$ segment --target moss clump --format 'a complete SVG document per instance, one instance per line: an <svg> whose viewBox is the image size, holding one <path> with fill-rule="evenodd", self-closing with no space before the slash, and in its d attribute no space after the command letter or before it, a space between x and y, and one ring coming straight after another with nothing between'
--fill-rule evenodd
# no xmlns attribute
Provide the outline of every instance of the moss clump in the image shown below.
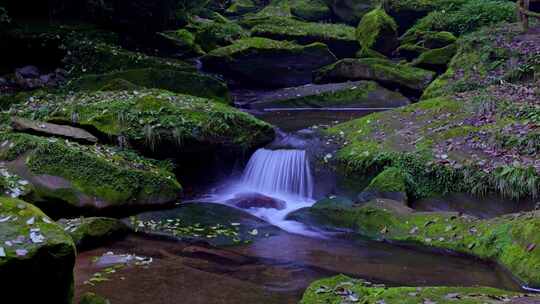
<svg viewBox="0 0 540 304"><path fill-rule="evenodd" d="M366 282L359 280L350 278L343 275L332 277L319 280L311 284L305 292L300 304L340 303L347 299L347 295L351 294L359 298L359 302L367 304L383 303L392 304L413 304L429 302L431 303L450 304L458 302L465 304L493 304L511 300L522 295L518 293L486 287L381 287L374 287Z"/></svg>
<svg viewBox="0 0 540 304"><path fill-rule="evenodd" d="M0 137L1 141L7 144L0 150L0 158L5 161L11 161L24 158L24 162L20 164L13 164L9 169L27 179L33 187L33 191L27 198L49 210L55 211L54 201L59 201L65 204L56 206L58 213L62 213L62 208L77 208L104 209L117 206L172 203L177 200L181 192L181 187L169 171L141 158L137 158L110 150L104 147L94 147L82 146L68 141L54 140L23 134L3 133ZM43 176L56 177L66 182L57 181L55 185L54 178L50 181Z"/></svg>
<svg viewBox="0 0 540 304"><path fill-rule="evenodd" d="M110 301L102 297L90 292L88 292L83 295L82 296L79 302L79 304L110 304Z"/></svg>
<svg viewBox="0 0 540 304"><path fill-rule="evenodd" d="M357 28L356 32L356 36L362 48L372 49L386 55L390 55L398 45L397 34L398 27L394 20L382 9L378 8L373 10L365 15L364 15Z"/></svg>
<svg viewBox="0 0 540 304"><path fill-rule="evenodd" d="M499 263L511 271L513 275L529 286L536 287L540 286L540 274L537 270L540 265L540 251L530 245L540 243L540 237L536 232L540 225L540 214L536 212L509 215L488 220L483 220L451 213L443 213L415 212L392 201L376 200L356 208L334 210L330 208L315 208L310 211L316 213L319 220L329 222L342 228L351 228L364 236L380 240L381 239L449 250L456 252L474 255L480 258L495 261Z"/></svg>
<svg viewBox="0 0 540 304"><path fill-rule="evenodd" d="M397 49L397 53L401 56L408 60L413 60L419 56L423 53L430 50L426 48L416 44L406 43L408 44L403 44Z"/></svg>
<svg viewBox="0 0 540 304"><path fill-rule="evenodd" d="M292 15L307 21L318 21L327 20L332 17L332 12L324 0L291 0L290 3L291 11Z"/></svg>
<svg viewBox="0 0 540 304"><path fill-rule="evenodd" d="M291 9L290 5L289 0L271 0L269 4L256 14L255 17L292 17Z"/></svg>
<svg viewBox="0 0 540 304"><path fill-rule="evenodd" d="M456 53L457 51L457 44L452 44L445 47L426 51L420 55L417 59L413 61L412 66L418 67L436 71L445 71L448 64Z"/></svg>
<svg viewBox="0 0 540 304"><path fill-rule="evenodd" d="M373 80L392 87L419 92L427 87L434 77L434 73L429 71L404 65L397 64L389 60L376 58L363 58L359 59L344 59L323 68L315 72L315 82L330 82L348 80Z"/></svg>
<svg viewBox="0 0 540 304"><path fill-rule="evenodd" d="M73 291L73 269L75 262L75 247L70 237L65 233L63 229L36 207L21 200L4 197L0 197L0 215L3 219L0 225L0 242L4 256L0 257L0 267L2 291L3 297L7 299L16 299L24 303L38 303L45 298L55 303L68 304L72 303ZM33 292L20 293L20 287L29 284Z"/></svg>
<svg viewBox="0 0 540 304"><path fill-rule="evenodd" d="M253 0L236 0L231 4L233 5L229 6L225 12L228 15L232 15L237 16L256 11L259 8Z"/></svg>
<svg viewBox="0 0 540 304"><path fill-rule="evenodd" d="M355 31L353 27L339 24L329 24L310 22L304 22L285 17L268 17L249 20L247 22L251 27L252 36L264 37L276 40L283 40L294 41L301 44L308 44L316 42L325 43L337 57L350 57L354 55L358 49L359 45L355 37Z"/></svg>
<svg viewBox="0 0 540 304"><path fill-rule="evenodd" d="M195 35L186 29L180 29L180 30L164 32L158 34L163 38L171 44L174 49L175 56L177 57L186 58L199 56L205 53L199 44L195 40Z"/></svg>
<svg viewBox="0 0 540 304"><path fill-rule="evenodd" d="M186 72L162 69L147 68L149 69L142 69L128 70L95 75L90 73L72 81L68 85L69 89L76 91L81 90L88 90L92 91L99 90L104 87L108 90L112 90L115 86L110 84L117 79L121 79L130 83L138 87L164 89L174 92L209 98L219 101L227 103L231 100L226 84L214 77L196 72ZM120 86L119 90L125 90L125 86Z"/></svg>
<svg viewBox="0 0 540 304"><path fill-rule="evenodd" d="M48 100L37 100L44 110L37 112L29 111L22 106L20 110L22 115L33 116L41 120L53 120L73 124L73 117L76 117L75 124L101 133L106 138L122 139L136 147L145 149L148 153L170 151L171 146L182 147L182 151L206 149L217 146L241 149L248 149L256 147L273 139L274 132L271 126L249 115L224 104L214 102L208 99L157 90L143 90L134 92L100 92L50 96Z"/></svg>
<svg viewBox="0 0 540 304"><path fill-rule="evenodd" d="M439 10L431 12L425 17L420 20L411 28L406 32L405 36L413 35L417 31L447 31L459 36L465 33L469 33L479 29L484 26L493 25L502 22L514 22L516 17L515 10L515 4L509 1L499 0L472 0L464 4L455 10Z"/></svg>
<svg viewBox="0 0 540 304"><path fill-rule="evenodd" d="M384 170L371 181L366 190L370 191L387 192L400 192L404 193L407 191L406 186L406 180L405 176L401 170L395 167L391 167Z"/></svg>
<svg viewBox="0 0 540 304"><path fill-rule="evenodd" d="M247 32L242 27L236 23L228 21L229 22L208 22L202 23L196 27L196 42L207 52L211 51L217 48L229 45L235 41L249 36Z"/></svg>

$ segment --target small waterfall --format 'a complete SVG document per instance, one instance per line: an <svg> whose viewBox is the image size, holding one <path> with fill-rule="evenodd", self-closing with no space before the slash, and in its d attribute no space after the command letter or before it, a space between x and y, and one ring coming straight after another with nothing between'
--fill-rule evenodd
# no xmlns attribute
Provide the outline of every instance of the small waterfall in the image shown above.
<svg viewBox="0 0 540 304"><path fill-rule="evenodd" d="M246 186L262 193L271 195L278 193L297 195L302 197L309 198L313 197L313 179L311 175L309 163L306 151L300 150L277 150L259 149L254 154L249 161L242 177L242 183Z"/></svg>

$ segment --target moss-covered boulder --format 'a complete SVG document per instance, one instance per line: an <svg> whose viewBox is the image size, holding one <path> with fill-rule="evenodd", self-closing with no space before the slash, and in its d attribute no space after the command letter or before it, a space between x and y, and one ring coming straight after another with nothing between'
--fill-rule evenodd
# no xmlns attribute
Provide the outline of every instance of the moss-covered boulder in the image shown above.
<svg viewBox="0 0 540 304"><path fill-rule="evenodd" d="M100 246L125 236L130 230L128 226L118 219L102 217L78 217L80 218L66 219L60 219L59 224L63 226L65 231L71 236L78 250L86 250L95 247Z"/></svg>
<svg viewBox="0 0 540 304"><path fill-rule="evenodd" d="M241 80L246 83L258 86L281 87L287 87L303 85L312 82L312 72L321 67L336 61L336 57L331 53L327 46L321 43L315 43L305 46L285 41L277 41L265 38L254 37L256 38L242 39L229 46L217 49L202 57L203 66L206 70L222 73L233 79Z"/></svg>
<svg viewBox="0 0 540 304"><path fill-rule="evenodd" d="M234 16L239 16L248 13L254 12L258 9L258 5L252 0L234 0L232 4L227 8L225 12L227 15Z"/></svg>
<svg viewBox="0 0 540 304"><path fill-rule="evenodd" d="M324 0L290 0L290 7L292 15L307 21L321 21L330 19L332 16L332 11Z"/></svg>
<svg viewBox="0 0 540 304"><path fill-rule="evenodd" d="M355 279L342 275L319 280L311 284L305 292L299 304L342 303L348 300L353 299L366 304L374 304L378 303L395 304L437 303L442 304L459 303L474 304L500 304L508 302L515 303L533 303L538 300L536 296L532 295L525 295L520 293L485 287L390 287L380 286L374 287L373 284L362 280Z"/></svg>
<svg viewBox="0 0 540 304"><path fill-rule="evenodd" d="M159 47L161 52L166 52L168 56L179 58L190 58L200 56L204 54L204 50L197 43L195 40L195 35L186 29L181 29L174 31L167 31L162 33L158 33L159 37L161 37Z"/></svg>
<svg viewBox="0 0 540 304"><path fill-rule="evenodd" d="M413 91L417 94L421 93L430 83L433 79L435 75L433 72L422 69L401 65L385 59L371 58L362 58L360 59L344 59L316 71L315 76L315 83L324 83L341 81L360 80L372 80L393 88L399 88L407 92Z"/></svg>
<svg viewBox="0 0 540 304"><path fill-rule="evenodd" d="M173 92L208 98L227 103L231 100L226 84L212 76L196 72L187 72L164 69L146 68L113 72L102 74L88 74L73 80L68 85L69 89L76 91L83 90L93 91L102 90L112 90L114 87L113 83L121 79L135 85L140 88L151 88L164 89ZM126 86L120 85L118 90L124 90Z"/></svg>
<svg viewBox="0 0 540 304"><path fill-rule="evenodd" d="M399 46L396 51L396 54L401 57L406 59L407 60L411 61L415 59L421 55L423 53L429 50L429 49L419 45L410 43L406 43Z"/></svg>
<svg viewBox="0 0 540 304"><path fill-rule="evenodd" d="M386 240L448 250L461 253L474 255L480 258L495 261L507 268L515 276L530 287L540 287L540 275L538 271L540 263L540 252L537 248L540 238L536 232L540 225L540 212L534 212L508 215L488 220L482 220L468 216L461 216L456 213L442 213L416 212L395 202L386 200L376 200L366 204L346 210L320 207L309 210L312 216L323 224L352 229L364 236L380 240Z"/></svg>
<svg viewBox="0 0 540 304"><path fill-rule="evenodd" d="M413 61L412 65L416 67L439 72L443 72L446 71L448 64L452 59L456 53L458 48L457 44L452 44L445 47L441 48L434 49L423 52L418 58Z"/></svg>
<svg viewBox="0 0 540 304"><path fill-rule="evenodd" d="M283 89L265 94L259 98L256 102L250 104L250 108L258 109L273 108L290 108L299 107L322 108L349 108L353 107L374 108L390 108L402 106L410 104L410 101L402 95L396 92L390 91L380 86L376 82L370 81L358 81L352 82L317 85L308 85L299 87Z"/></svg>
<svg viewBox="0 0 540 304"><path fill-rule="evenodd" d="M176 158L182 153L208 151L218 147L239 150L256 148L272 140L275 132L271 126L227 105L203 98L157 90L80 93L73 95L55 95L42 99L35 99L33 104L22 105L18 111L23 115L34 116L43 120L54 121L66 124L73 124L91 131L103 140L111 140L130 145L148 154L171 158ZM43 111L29 111L28 107L42 108Z"/></svg>
<svg viewBox="0 0 540 304"><path fill-rule="evenodd" d="M330 6L334 14L340 19L346 23L353 25L357 25L364 15L376 7L380 2L377 0L363 0L359 1L355 0L329 0Z"/></svg>
<svg viewBox="0 0 540 304"><path fill-rule="evenodd" d="M195 32L196 38L196 42L201 46L204 51L208 52L220 47L223 47L231 44L235 41L243 38L247 38L249 35L241 26L236 23L228 20L224 22L206 22L198 24Z"/></svg>
<svg viewBox="0 0 540 304"><path fill-rule="evenodd" d="M88 292L81 296L79 303L80 304L110 304L110 301L100 296L95 294L95 293Z"/></svg>
<svg viewBox="0 0 540 304"><path fill-rule="evenodd" d="M3 145L0 149L0 158L7 163L8 171L19 176L29 183L32 191L24 197L52 215L59 215L86 212L99 212L115 210L126 213L132 209L162 205L178 202L182 189L174 177L167 169L158 166L153 162L142 158L133 153L123 152L116 149L99 146L83 146L66 140L45 138L19 133L2 133L0 137Z"/></svg>
<svg viewBox="0 0 540 304"><path fill-rule="evenodd" d="M2 297L7 301L15 300L24 303L38 303L46 299L51 302L62 304L71 304L73 295L73 269L75 262L75 247L69 235L57 224L36 207L21 200L1 197L0 202L0 283L2 287ZM31 292L21 292L22 285L31 288Z"/></svg>
<svg viewBox="0 0 540 304"><path fill-rule="evenodd" d="M319 42L326 44L332 53L339 58L353 57L360 47L355 37L355 28L346 25L318 23L312 22L303 22L291 18L281 17L268 17L266 18L260 18L249 21L249 24L253 26L251 30L253 36L263 37L275 40L284 40L293 41L304 45Z"/></svg>
<svg viewBox="0 0 540 304"><path fill-rule="evenodd" d="M358 25L356 33L357 38L362 48L371 49L379 52L385 55L391 55L398 45L398 27L394 20L381 8L378 8L371 11L362 17L362 19Z"/></svg>
<svg viewBox="0 0 540 304"><path fill-rule="evenodd" d="M407 182L404 173L398 168L391 167L387 168L375 177L359 196L359 201L367 202L375 198L383 198L401 202L405 204L407 203Z"/></svg>
<svg viewBox="0 0 540 304"><path fill-rule="evenodd" d="M143 213L126 219L125 220L136 232L156 236L167 237L176 240L207 243L216 246L229 246L246 244L281 233L280 229L236 207L212 203L184 203L177 208L168 210Z"/></svg>

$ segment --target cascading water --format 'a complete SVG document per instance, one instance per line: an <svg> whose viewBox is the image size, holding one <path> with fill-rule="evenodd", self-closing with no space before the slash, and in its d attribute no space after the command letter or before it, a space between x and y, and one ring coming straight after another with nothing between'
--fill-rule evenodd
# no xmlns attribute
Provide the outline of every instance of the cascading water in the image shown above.
<svg viewBox="0 0 540 304"><path fill-rule="evenodd" d="M258 149L249 161L242 177L242 183L245 187L252 188L252 190L268 195L294 195L303 198L312 198L313 194L313 182L308 159L306 155L306 151L300 150L278 150Z"/></svg>
<svg viewBox="0 0 540 304"><path fill-rule="evenodd" d="M301 223L285 220L288 214L301 208L308 207L314 203L313 196L313 181L308 156L305 150L293 149L279 149L275 150L265 149L259 149L251 157L239 181L233 183L215 195L211 196L211 201L222 203L234 201L241 197L254 197L253 200L260 199L255 195L263 195L263 200L277 200L285 203L281 208L257 207L251 207L247 211L287 231L300 234L315 236L320 234L307 229Z"/></svg>

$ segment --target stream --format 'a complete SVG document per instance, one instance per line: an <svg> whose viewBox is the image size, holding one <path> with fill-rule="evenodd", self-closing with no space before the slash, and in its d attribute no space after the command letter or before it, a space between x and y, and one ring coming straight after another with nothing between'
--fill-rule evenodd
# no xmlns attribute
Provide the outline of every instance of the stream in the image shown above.
<svg viewBox="0 0 540 304"><path fill-rule="evenodd" d="M324 145L312 131L317 128L305 129L316 124L329 125L365 115L371 111L359 109L341 111L331 110L282 110L270 116L263 112L258 116L280 127L276 141L254 153L242 172L238 172L222 183L199 195L193 202L206 202L240 208L278 228L278 233L244 245L218 248L200 242L174 241L137 234L97 249L79 253L76 264L76 299L89 290L107 298L114 304L143 303L152 304L178 303L178 299L189 299L188 303L297 303L306 287L315 280L334 275L343 274L391 286L487 286L510 290L520 290L520 285L505 271L496 265L471 257L455 255L443 252L425 251L362 239L349 232L318 231L297 222L286 220L288 214L298 209L311 206L321 194L314 179L310 153ZM152 263L144 267L128 266L116 270L94 263L95 259L107 253L133 254L152 258ZM95 284L87 284L90 278L105 269L108 273L105 280ZM417 205L426 210L432 208L430 202L421 202Z"/></svg>

